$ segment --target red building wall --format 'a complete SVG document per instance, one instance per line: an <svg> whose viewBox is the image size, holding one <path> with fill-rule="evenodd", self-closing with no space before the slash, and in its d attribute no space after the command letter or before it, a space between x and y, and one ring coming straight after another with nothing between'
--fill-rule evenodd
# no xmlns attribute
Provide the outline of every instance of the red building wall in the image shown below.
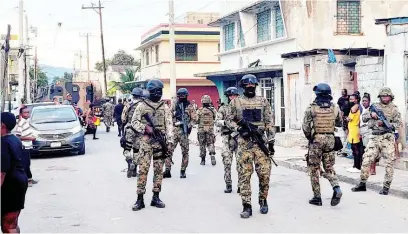
<svg viewBox="0 0 408 234"><path fill-rule="evenodd" d="M200 107L202 106L201 103L201 97L204 95L209 95L215 107L218 109L218 105L217 101L219 98L218 90L217 90L216 86L177 86L177 90L180 88L187 88L189 92L189 96L188 99L190 102L194 99L199 108Z"/></svg>

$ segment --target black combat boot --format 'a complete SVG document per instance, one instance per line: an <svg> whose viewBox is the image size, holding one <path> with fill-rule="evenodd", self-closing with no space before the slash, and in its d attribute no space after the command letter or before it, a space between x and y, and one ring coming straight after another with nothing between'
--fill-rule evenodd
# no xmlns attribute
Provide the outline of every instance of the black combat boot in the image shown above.
<svg viewBox="0 0 408 234"><path fill-rule="evenodd" d="M314 196L310 201L309 199L309 204L315 205L318 206L322 206L322 201L321 197Z"/></svg>
<svg viewBox="0 0 408 234"><path fill-rule="evenodd" d="M137 200L133 206L132 205L132 210L135 211L141 210L141 209L145 208L144 200L143 198L143 194L138 194L138 196Z"/></svg>
<svg viewBox="0 0 408 234"><path fill-rule="evenodd" d="M342 191L341 191L339 186L335 186L334 188L333 186L333 195L331 201L331 206L337 206L340 202L342 195Z"/></svg>
<svg viewBox="0 0 408 234"><path fill-rule="evenodd" d="M388 195L389 192L389 188L383 187L383 188L379 193L379 194L384 195Z"/></svg>
<svg viewBox="0 0 408 234"><path fill-rule="evenodd" d="M267 201L263 199L259 199L260 211L261 214L267 214L268 212L268 206Z"/></svg>
<svg viewBox="0 0 408 234"><path fill-rule="evenodd" d="M180 178L186 178L186 175L185 170L181 170L180 173Z"/></svg>
<svg viewBox="0 0 408 234"><path fill-rule="evenodd" d="M106 132L109 132L110 131L110 127L106 127Z"/></svg>
<svg viewBox="0 0 408 234"><path fill-rule="evenodd" d="M160 200L159 196L159 192L154 192L154 194L152 198L151 204L149 205L157 207L158 208L165 208L165 204Z"/></svg>
<svg viewBox="0 0 408 234"><path fill-rule="evenodd" d="M246 219L250 217L251 215L252 217L252 206L249 204L244 203L243 206L243 210L240 214L241 218Z"/></svg>
<svg viewBox="0 0 408 234"><path fill-rule="evenodd" d="M366 191L366 183L362 182L360 182L358 186L357 184L357 186L352 188L351 191L353 192L357 192Z"/></svg>
<svg viewBox="0 0 408 234"><path fill-rule="evenodd" d="M240 187L238 186L237 191L238 195L240 192Z"/></svg>
<svg viewBox="0 0 408 234"><path fill-rule="evenodd" d="M226 190L225 188L224 193L231 193L232 191L232 185L226 185Z"/></svg>
<svg viewBox="0 0 408 234"><path fill-rule="evenodd" d="M211 155L211 163L214 167L216 164L216 160L214 155Z"/></svg>
<svg viewBox="0 0 408 234"><path fill-rule="evenodd" d="M127 174L127 178L131 178L132 174L132 171L134 167L134 164L133 164L131 159L127 159L126 161L128 165Z"/></svg>
<svg viewBox="0 0 408 234"><path fill-rule="evenodd" d="M165 169L165 172L163 174L163 178L171 178L171 174L170 169Z"/></svg>
<svg viewBox="0 0 408 234"><path fill-rule="evenodd" d="M205 165L205 157L201 157L201 160L200 165Z"/></svg>
<svg viewBox="0 0 408 234"><path fill-rule="evenodd" d="M134 165L134 169L132 171L132 177L137 177L138 173L137 175L137 165L133 164Z"/></svg>

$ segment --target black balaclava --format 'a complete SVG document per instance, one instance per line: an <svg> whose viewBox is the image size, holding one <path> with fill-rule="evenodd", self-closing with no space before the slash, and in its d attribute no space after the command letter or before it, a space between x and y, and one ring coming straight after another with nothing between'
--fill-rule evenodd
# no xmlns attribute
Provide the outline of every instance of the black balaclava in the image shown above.
<svg viewBox="0 0 408 234"><path fill-rule="evenodd" d="M256 87L245 87L244 90L244 95L247 97L251 98L255 96L256 92Z"/></svg>
<svg viewBox="0 0 408 234"><path fill-rule="evenodd" d="M210 104L208 103L203 103L203 105L202 103L203 107L210 107Z"/></svg>
<svg viewBox="0 0 408 234"><path fill-rule="evenodd" d="M161 100L162 96L162 89L154 89L150 91L149 94L149 99L154 102L157 102Z"/></svg>
<svg viewBox="0 0 408 234"><path fill-rule="evenodd" d="M315 98L315 103L321 107L330 107L331 102L332 98L332 96L328 95L317 95L316 100Z"/></svg>

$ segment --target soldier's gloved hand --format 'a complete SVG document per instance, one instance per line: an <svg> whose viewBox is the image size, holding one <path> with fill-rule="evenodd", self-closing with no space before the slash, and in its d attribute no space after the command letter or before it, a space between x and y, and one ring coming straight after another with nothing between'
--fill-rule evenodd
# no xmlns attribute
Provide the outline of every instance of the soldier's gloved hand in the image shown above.
<svg viewBox="0 0 408 234"><path fill-rule="evenodd" d="M149 135L151 135L153 132L153 128L151 126L147 125L145 127L145 133Z"/></svg>
<svg viewBox="0 0 408 234"><path fill-rule="evenodd" d="M378 115L374 112L371 112L371 117L374 119L378 119Z"/></svg>

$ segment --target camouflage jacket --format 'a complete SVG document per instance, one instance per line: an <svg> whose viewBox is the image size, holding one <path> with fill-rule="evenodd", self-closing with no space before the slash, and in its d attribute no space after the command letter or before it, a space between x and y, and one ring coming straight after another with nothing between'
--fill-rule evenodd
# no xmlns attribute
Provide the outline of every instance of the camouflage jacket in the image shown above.
<svg viewBox="0 0 408 234"><path fill-rule="evenodd" d="M114 110L114 105L112 103L108 102L104 103L102 106L103 114L106 116L113 116Z"/></svg>
<svg viewBox="0 0 408 234"><path fill-rule="evenodd" d="M304 114L304 117L302 125L302 129L306 138L310 140L312 138L313 134L313 118L312 107L318 105L314 102L309 105ZM342 121L341 112L336 110L337 116L335 116L335 121L334 126L339 127L341 127L343 123ZM338 109L337 105L336 107L335 105L334 108Z"/></svg>
<svg viewBox="0 0 408 234"><path fill-rule="evenodd" d="M387 120L394 128L395 129L399 129L402 123L401 114L398 109L398 108L394 103L390 102L390 103L386 105L381 103L375 103L371 105L374 105L378 110L382 110ZM373 133L380 132L388 132L391 130L387 130L384 125L380 126L379 127L378 122L380 120L376 120L371 117L372 112L369 110L365 112L364 111L362 118L363 122L366 123L368 122L368 127L370 130L371 128Z"/></svg>

